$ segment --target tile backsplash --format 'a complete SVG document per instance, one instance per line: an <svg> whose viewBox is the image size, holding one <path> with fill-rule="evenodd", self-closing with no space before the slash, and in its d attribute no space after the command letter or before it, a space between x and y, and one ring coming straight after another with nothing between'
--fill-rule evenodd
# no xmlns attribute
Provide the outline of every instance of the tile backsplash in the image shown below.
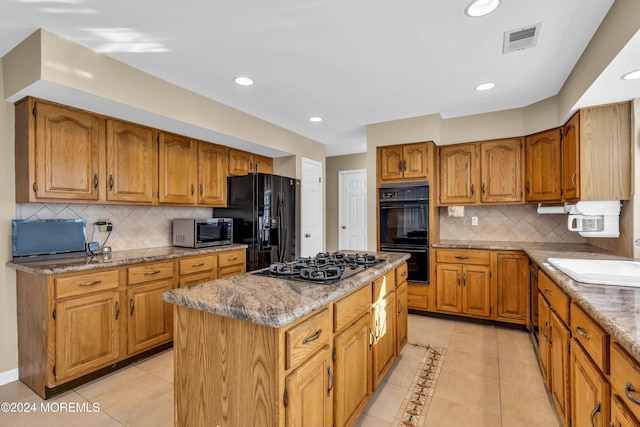
<svg viewBox="0 0 640 427"><path fill-rule="evenodd" d="M177 218L212 218L213 208L193 207L150 206L108 205L58 204L26 203L16 205L16 219L85 219L87 224L87 241L99 241L101 248L108 235L108 232L99 232L94 223L99 219L109 219L113 225L113 229L106 243L113 251L172 246L172 219Z"/></svg>
<svg viewBox="0 0 640 427"><path fill-rule="evenodd" d="M586 243L586 239L582 237L576 232L567 231L567 215L557 214L537 214L537 205L501 205L499 206L464 206L464 217L449 217L447 207L440 208L440 240L490 241L537 242L564 243ZM478 226L471 226L471 216L478 216Z"/></svg>

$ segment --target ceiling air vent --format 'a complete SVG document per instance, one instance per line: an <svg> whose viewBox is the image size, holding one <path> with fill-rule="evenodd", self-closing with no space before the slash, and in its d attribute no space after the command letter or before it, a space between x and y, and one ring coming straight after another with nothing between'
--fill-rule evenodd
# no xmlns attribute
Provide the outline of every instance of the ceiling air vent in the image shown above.
<svg viewBox="0 0 640 427"><path fill-rule="evenodd" d="M539 34L541 26L541 22L532 26L504 32L503 54L525 49L535 47Z"/></svg>

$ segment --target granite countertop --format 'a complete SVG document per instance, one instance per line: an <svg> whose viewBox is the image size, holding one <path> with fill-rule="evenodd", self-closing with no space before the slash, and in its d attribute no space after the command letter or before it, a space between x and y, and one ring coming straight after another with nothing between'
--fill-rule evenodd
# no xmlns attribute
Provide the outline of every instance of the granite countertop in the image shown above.
<svg viewBox="0 0 640 427"><path fill-rule="evenodd" d="M409 254L402 253L376 252L377 257L384 261L348 278L331 285L316 284L286 279L257 276L252 272L228 278L215 280L184 288L176 289L163 293L164 301L179 305L272 327L280 327L285 326L352 291L393 269L409 258Z"/></svg>
<svg viewBox="0 0 640 427"><path fill-rule="evenodd" d="M518 250L523 251L537 249L542 249L566 252L564 251L579 252L611 253L610 252L600 248L591 245L578 243L556 243L534 242L487 241L470 241L448 240L441 240L431 244L433 248L473 249L494 250Z"/></svg>
<svg viewBox="0 0 640 427"><path fill-rule="evenodd" d="M9 261L5 265L25 272L45 275L81 271L132 264L151 261L160 261L188 256L206 254L248 248L243 244L228 245L200 248L161 247L113 252L109 255L100 255L52 260L17 263Z"/></svg>

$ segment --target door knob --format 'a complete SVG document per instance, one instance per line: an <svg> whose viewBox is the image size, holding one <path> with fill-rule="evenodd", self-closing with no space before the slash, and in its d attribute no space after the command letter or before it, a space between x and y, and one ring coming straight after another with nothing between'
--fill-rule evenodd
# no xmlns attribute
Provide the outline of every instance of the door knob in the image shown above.
<svg viewBox="0 0 640 427"><path fill-rule="evenodd" d="M343 224L342 229L347 229L347 226L344 226Z"/></svg>
<svg viewBox="0 0 640 427"><path fill-rule="evenodd" d="M305 238L307 238L311 237L311 235L307 233L306 235L305 233Z"/></svg>

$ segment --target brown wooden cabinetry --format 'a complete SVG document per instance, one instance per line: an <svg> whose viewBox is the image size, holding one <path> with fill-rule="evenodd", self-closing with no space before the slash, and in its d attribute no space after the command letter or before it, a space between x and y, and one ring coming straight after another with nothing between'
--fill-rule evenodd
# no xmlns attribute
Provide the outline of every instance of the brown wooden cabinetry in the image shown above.
<svg viewBox="0 0 640 427"><path fill-rule="evenodd" d="M488 141L480 143L481 196L479 200L483 203L508 203L523 202L523 175L524 153L522 138L513 138L494 141Z"/></svg>
<svg viewBox="0 0 640 427"><path fill-rule="evenodd" d="M465 205L474 204L478 201L479 163L478 159L479 153L479 149L478 144L459 144L450 146L443 146L439 148L440 179L439 188L439 203L442 205Z"/></svg>
<svg viewBox="0 0 640 427"><path fill-rule="evenodd" d="M612 342L610 346L610 372L611 398L612 402L611 409L611 419L615 426L640 426L640 397L638 391L640 388L640 363L625 351L618 342Z"/></svg>
<svg viewBox="0 0 640 427"><path fill-rule="evenodd" d="M201 255L183 258L178 261L179 271L179 287L185 287L212 280L217 278L217 254L207 254L205 255Z"/></svg>
<svg viewBox="0 0 640 427"><path fill-rule="evenodd" d="M525 180L526 198L527 202L560 202L562 198L561 191L561 146L560 141L561 137L560 128L553 129L525 137Z"/></svg>
<svg viewBox="0 0 640 427"><path fill-rule="evenodd" d="M162 204L182 204L191 205L195 204L196 198L197 164L197 142L186 137L169 133L161 132L159 138L159 175L160 179L159 186L159 202Z"/></svg>
<svg viewBox="0 0 640 427"><path fill-rule="evenodd" d="M580 190L579 186L580 180L580 146L579 142L580 124L580 113L576 112L570 119L561 129L562 133L561 154L562 159L561 170L562 195L565 201L577 201L580 197Z"/></svg>
<svg viewBox="0 0 640 427"><path fill-rule="evenodd" d="M396 288L396 300L397 316L398 318L396 324L396 353L398 356L408 341L408 331L407 327L408 323L408 288L406 280Z"/></svg>
<svg viewBox="0 0 640 427"><path fill-rule="evenodd" d="M273 159L265 156L254 154L254 163L255 171L260 173L273 174Z"/></svg>
<svg viewBox="0 0 640 427"><path fill-rule="evenodd" d="M252 172L273 173L273 159L267 157L254 154L240 150L233 149L229 149L229 159L228 174L234 176L246 175Z"/></svg>
<svg viewBox="0 0 640 427"><path fill-rule="evenodd" d="M396 308L396 298L394 290L392 289L386 296L382 296L378 299L374 301L372 317L373 345L373 359L372 363L373 373L373 388L376 389L382 381L391 367L395 359L396 353L396 319L397 315Z"/></svg>
<svg viewBox="0 0 640 427"><path fill-rule="evenodd" d="M549 334L551 327L551 313L549 304L542 295L541 293L538 293L538 307L539 329L539 341L538 358L541 370L547 389L551 388L551 357L550 347L551 343Z"/></svg>
<svg viewBox="0 0 640 427"><path fill-rule="evenodd" d="M139 204L152 204L157 202L158 170L158 151L157 132L150 128L110 119L106 123L106 201L129 202Z"/></svg>
<svg viewBox="0 0 640 427"><path fill-rule="evenodd" d="M640 427L640 422L638 422L631 412L626 406L623 401L619 396L612 394L611 399L611 408L610 406L611 413L611 427Z"/></svg>
<svg viewBox="0 0 640 427"><path fill-rule="evenodd" d="M198 141L197 167L198 171L198 198L197 200L199 205L219 206L226 206L227 188L228 155L229 149L224 146Z"/></svg>
<svg viewBox="0 0 640 427"><path fill-rule="evenodd" d="M496 320L520 324L527 324L530 295L529 284L528 258L525 254L516 252L500 252L496 254L496 272L495 276L496 284L496 295L495 312Z"/></svg>
<svg viewBox="0 0 640 427"><path fill-rule="evenodd" d="M377 152L378 162L378 181L384 182L388 182L410 180L424 180L428 179L429 172L428 161L428 147L427 143L416 143L412 144L379 147Z"/></svg>
<svg viewBox="0 0 640 427"><path fill-rule="evenodd" d="M606 378L598 368L591 360L582 347L577 341L572 340L571 345L571 390L573 398L571 404L571 424L577 426L609 427L609 419L610 387Z"/></svg>

